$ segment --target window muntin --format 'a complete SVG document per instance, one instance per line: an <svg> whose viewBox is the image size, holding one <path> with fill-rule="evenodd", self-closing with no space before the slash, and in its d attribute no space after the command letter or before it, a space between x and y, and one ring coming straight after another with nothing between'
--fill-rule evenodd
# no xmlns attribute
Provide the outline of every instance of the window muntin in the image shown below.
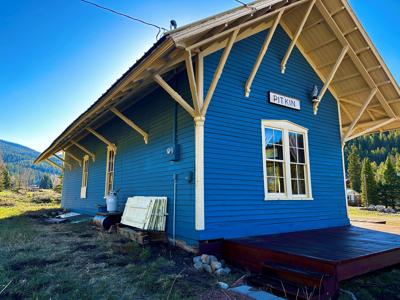
<svg viewBox="0 0 400 300"><path fill-rule="evenodd" d="M264 173L265 197L266 200L288 200L295 199L299 200L312 199L309 166L307 129L297 125L288 121L270 121L264 120L262 123Z"/></svg>
<svg viewBox="0 0 400 300"><path fill-rule="evenodd" d="M107 150L107 157L106 174L105 193L106 197L109 193L109 192L113 190L114 180L115 159L115 149L110 147L108 147Z"/></svg>

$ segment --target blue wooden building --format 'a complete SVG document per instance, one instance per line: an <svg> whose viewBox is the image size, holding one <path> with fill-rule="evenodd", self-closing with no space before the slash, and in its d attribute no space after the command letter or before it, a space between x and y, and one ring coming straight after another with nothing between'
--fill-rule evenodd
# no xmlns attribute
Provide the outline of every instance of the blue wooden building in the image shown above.
<svg viewBox="0 0 400 300"><path fill-rule="evenodd" d="M176 239L194 248L202 241L334 227L348 225L343 162L343 144L356 136L399 128L400 92L399 87L348 4L345 0L263 0L225 12L168 32L85 112L74 121L36 160L54 163L50 158L61 151L64 174L62 206L73 211L94 215L110 190L119 190L118 196L121 209L129 196L168 196L168 213L167 232L172 239L172 227L176 223Z"/></svg>

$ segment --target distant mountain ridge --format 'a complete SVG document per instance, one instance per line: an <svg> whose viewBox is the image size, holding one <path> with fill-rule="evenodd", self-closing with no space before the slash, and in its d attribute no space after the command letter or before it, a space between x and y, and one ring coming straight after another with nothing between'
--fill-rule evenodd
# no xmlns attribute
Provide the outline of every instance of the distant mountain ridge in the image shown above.
<svg viewBox="0 0 400 300"><path fill-rule="evenodd" d="M8 171L12 177L16 180L23 180L26 184L30 185L34 184L38 184L43 175L47 174L53 178L61 174L60 170L52 166L45 163L42 163L38 165L34 165L33 162L40 153L30 148L16 143L3 140L0 139L0 157L3 161Z"/></svg>

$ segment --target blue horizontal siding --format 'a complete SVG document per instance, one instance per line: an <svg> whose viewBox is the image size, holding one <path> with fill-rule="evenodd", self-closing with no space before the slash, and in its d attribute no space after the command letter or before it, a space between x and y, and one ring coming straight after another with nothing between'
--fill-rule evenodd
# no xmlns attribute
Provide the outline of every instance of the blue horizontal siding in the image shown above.
<svg viewBox="0 0 400 300"><path fill-rule="evenodd" d="M141 100L123 113L129 117L149 134L149 144L145 144L142 137L118 118L115 117L104 125L96 130L117 145L114 190L120 189L118 197L121 210L128 197L137 195L146 196L168 196L168 212L167 231L171 236L173 217L173 173L178 174L176 220L176 230L177 238L192 244L199 240L194 223L194 183L189 183L184 180L185 173L194 171L194 130L193 119L182 109L178 106L177 129L177 142L180 146L181 159L176 162L169 161L164 154L166 147L172 143L173 113L175 103L162 89L157 89ZM106 163L106 145L92 135L89 135L79 142L96 154L95 162L89 160L89 169L87 195L87 199L80 199L81 174L82 170L73 160L67 159L74 167L71 171L67 169L64 175L64 183L62 201L63 207L92 215L96 213L98 204L105 204L104 196ZM178 76L178 91L187 99L191 97L187 89L188 83L184 73ZM74 147L74 153L81 156L84 154Z"/></svg>
<svg viewBox="0 0 400 300"><path fill-rule="evenodd" d="M336 102L331 94L327 91L320 105L318 115L313 115L310 93L315 83L321 88L323 84L296 47L290 57L285 74L280 73L280 63L291 41L282 28L278 27L266 55L254 80L249 98L244 97L244 86L267 32L266 30L234 44L208 110L205 125L205 230L200 232L200 239L228 238L260 234L267 234L336 226L348 224L345 200L338 114ZM262 119L277 120L288 120L309 129L309 147L313 200L302 201L296 200L264 201L264 193L261 124ZM301 111L293 110L268 103L268 94L269 90L301 100ZM210 83L222 52L222 50L205 57L205 92Z"/></svg>

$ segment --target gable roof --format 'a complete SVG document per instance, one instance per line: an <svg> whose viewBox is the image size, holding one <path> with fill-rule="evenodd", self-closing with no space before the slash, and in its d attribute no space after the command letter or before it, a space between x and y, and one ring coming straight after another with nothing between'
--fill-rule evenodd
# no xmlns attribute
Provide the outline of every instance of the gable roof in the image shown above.
<svg viewBox="0 0 400 300"><path fill-rule="evenodd" d="M279 23L291 38L295 38L303 21L305 22L295 43L298 48L323 81L327 81L333 68L344 47L348 47L347 52L328 87L340 105L342 129L344 135L353 128L350 139L363 134L400 128L400 88L346 0L260 0L201 20L168 32L156 43L115 83L87 110L74 121L34 162L37 163L66 148L72 140L79 141L84 135L88 126L96 126L109 120L112 115L109 111L112 107L123 106L127 99L137 99L156 86L153 79L154 74L166 74L171 70L184 65L184 54L188 49L194 55L200 53L205 56L224 47L233 31L238 30L237 41L271 27L276 16L282 12L282 17ZM312 2L316 2L305 20L304 15ZM370 100L365 110L366 100ZM290 59L286 68L290 68ZM375 94L370 93L376 88Z"/></svg>

